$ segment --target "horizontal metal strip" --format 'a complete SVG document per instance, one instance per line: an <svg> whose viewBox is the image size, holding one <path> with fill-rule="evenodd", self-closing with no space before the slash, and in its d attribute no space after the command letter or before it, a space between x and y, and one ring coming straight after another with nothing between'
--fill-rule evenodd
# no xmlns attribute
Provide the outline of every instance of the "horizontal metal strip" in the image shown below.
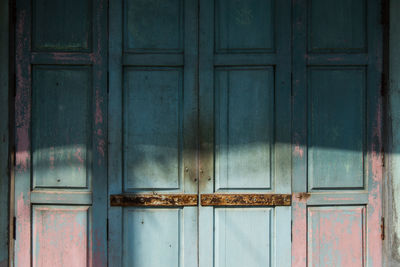
<svg viewBox="0 0 400 267"><path fill-rule="evenodd" d="M198 205L198 194L121 194L119 195L110 195L110 206L123 206L146 207L171 207L194 206Z"/></svg>
<svg viewBox="0 0 400 267"><path fill-rule="evenodd" d="M32 52L31 55L31 64L44 64L65 65L63 64L72 65L88 65L92 64L95 60L94 59L94 55L91 53L78 53L58 52Z"/></svg>
<svg viewBox="0 0 400 267"><path fill-rule="evenodd" d="M34 204L73 204L92 205L92 192L80 192L52 191L36 190L31 192L31 203Z"/></svg>
<svg viewBox="0 0 400 267"><path fill-rule="evenodd" d="M123 56L123 65L128 66L183 66L184 64L184 58L183 54L140 54L124 53Z"/></svg>
<svg viewBox="0 0 400 267"><path fill-rule="evenodd" d="M214 58L214 65L219 66L243 66L241 65L249 66L253 65L256 66L275 65L277 60L277 56L274 54L216 54Z"/></svg>
<svg viewBox="0 0 400 267"><path fill-rule="evenodd" d="M310 65L367 65L368 63L369 57L368 59L368 54L309 54L307 57L307 64Z"/></svg>
<svg viewBox="0 0 400 267"><path fill-rule="evenodd" d="M294 196L297 198L303 198L307 200L307 205L343 205L364 204L368 204L368 192L353 192L339 193L335 192L321 192L303 193L300 197L299 193Z"/></svg>
<svg viewBox="0 0 400 267"><path fill-rule="evenodd" d="M290 194L201 194L201 205L204 206L290 206L292 197Z"/></svg>

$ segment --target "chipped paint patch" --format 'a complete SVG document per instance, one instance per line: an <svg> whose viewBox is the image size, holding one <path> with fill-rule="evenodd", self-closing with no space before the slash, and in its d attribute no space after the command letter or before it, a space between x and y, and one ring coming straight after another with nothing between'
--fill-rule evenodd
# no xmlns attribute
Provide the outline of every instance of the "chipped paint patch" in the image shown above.
<svg viewBox="0 0 400 267"><path fill-rule="evenodd" d="M30 242L31 238L30 223L30 205L25 201L23 193L21 193L17 199L16 221L17 227L17 235L16 237L19 241L16 246L15 257L16 255L16 266L30 266ZM29 195L25 197L29 199Z"/></svg>
<svg viewBox="0 0 400 267"><path fill-rule="evenodd" d="M297 194L294 194L292 200L292 213L293 219L292 217L293 222L292 229L292 261L293 267L305 267L307 262L306 255L307 249L306 251L307 245L307 231L306 208L306 198L299 198Z"/></svg>
<svg viewBox="0 0 400 267"><path fill-rule="evenodd" d="M87 266L87 211L88 207L78 207L76 208L52 206L34 207L34 216L33 247L33 266L75 266L79 267Z"/></svg>
<svg viewBox="0 0 400 267"><path fill-rule="evenodd" d="M304 154L304 150L298 143L296 146L295 144L294 151L294 155L296 156L300 156L298 157L302 158Z"/></svg>

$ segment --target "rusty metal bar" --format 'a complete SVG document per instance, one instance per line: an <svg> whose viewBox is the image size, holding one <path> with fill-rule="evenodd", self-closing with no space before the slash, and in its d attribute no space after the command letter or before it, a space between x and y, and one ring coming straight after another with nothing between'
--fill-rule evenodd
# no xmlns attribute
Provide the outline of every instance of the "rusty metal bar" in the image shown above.
<svg viewBox="0 0 400 267"><path fill-rule="evenodd" d="M198 195L194 194L122 194L118 195L110 195L110 206L136 207L171 207L194 206L198 206Z"/></svg>
<svg viewBox="0 0 400 267"><path fill-rule="evenodd" d="M201 205L204 206L290 206L291 204L292 196L289 194L201 194Z"/></svg>

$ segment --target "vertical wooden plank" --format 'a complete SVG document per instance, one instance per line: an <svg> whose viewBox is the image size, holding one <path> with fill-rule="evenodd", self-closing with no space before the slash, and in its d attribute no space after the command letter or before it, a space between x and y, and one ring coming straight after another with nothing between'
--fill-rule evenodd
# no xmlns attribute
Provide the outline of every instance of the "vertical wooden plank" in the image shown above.
<svg viewBox="0 0 400 267"><path fill-rule="evenodd" d="M290 247L291 239L291 231L287 230L291 228L291 221L290 219L292 215L291 213L292 209L291 207L275 207L275 220L276 222L274 230L275 240L275 257L276 261L275 266L278 267L287 267L292 266L291 263L292 258L288 255L291 255L291 245Z"/></svg>
<svg viewBox="0 0 400 267"><path fill-rule="evenodd" d="M306 20L307 0L301 0L299 1L292 1L293 8L292 15L292 40L293 44L292 59L292 67L293 71L292 82L293 111L292 126L292 185L293 190L292 209L292 266L297 267L306 267L306 248L307 244L306 235L306 199L300 198L298 193L307 191L307 172L306 168L307 158L307 117L306 72L306 60L305 56L306 46Z"/></svg>
<svg viewBox="0 0 400 267"><path fill-rule="evenodd" d="M385 52L390 54L384 58L389 61L385 65L389 64L389 77L386 82L390 82L388 85L389 93L387 97L388 103L386 117L386 125L387 129L385 153L385 162L386 176L385 193L386 203L384 204L385 214L386 234L384 252L385 266L400 266L400 247L398 243L400 239L400 220L399 222L400 209L400 119L400 51L397 46L400 42L400 15L400 1L394 0L383 0L389 6L384 14L386 14L385 20L390 19L389 25L385 25L389 30L388 42L389 50Z"/></svg>
<svg viewBox="0 0 400 267"><path fill-rule="evenodd" d="M109 89L109 102L108 117L109 121L108 134L109 143L108 164L108 178L109 194L119 194L123 191L122 178L122 140L123 136L122 131L122 105L123 101L122 96L122 29L123 15L122 14L123 0L109 1L109 62L108 66L109 70L109 79L108 83ZM111 207L108 201L108 225L109 229L108 252L108 261L115 266L122 266L122 251L121 247L122 241L122 207Z"/></svg>
<svg viewBox="0 0 400 267"><path fill-rule="evenodd" d="M9 130L8 126L9 118L9 41L9 1L0 1L0 59L1 57L0 66L0 115L1 113L0 125L0 202L0 267L4 267L8 266L9 252L8 248L9 236L9 189L10 188L8 168L9 156L8 157L9 149Z"/></svg>
<svg viewBox="0 0 400 267"><path fill-rule="evenodd" d="M279 1L275 1L276 7L275 11L276 25L277 29L276 40L277 44L276 47L277 61L275 66L276 70L275 85L275 120L274 151L275 161L273 177L275 178L275 192L280 193L292 193L292 168L291 164L292 156L291 147L292 109L291 94L292 50L291 29L292 17L291 19L292 5L291 0Z"/></svg>
<svg viewBox="0 0 400 267"><path fill-rule="evenodd" d="M30 266L31 262L30 258L31 248L31 229L30 220L31 216L30 201L30 170L31 166L30 141L30 133L31 107L30 109L31 83L30 48L31 40L31 9L29 1L19 0L16 3L17 12L16 17L16 86L15 109L15 145L16 149L15 176L15 209L16 225L15 260L15 266Z"/></svg>
<svg viewBox="0 0 400 267"><path fill-rule="evenodd" d="M198 98L199 94L198 81L198 54L198 37L199 31L198 27L199 13L199 0L185 0L183 4L184 8L184 75L183 86L184 90L183 123L183 154L182 152L184 192L187 193L198 194L199 190L198 141ZM183 207L184 218L183 222L184 252L182 266L193 267L198 267L198 254L199 256L198 238L199 228L198 207Z"/></svg>
<svg viewBox="0 0 400 267"><path fill-rule="evenodd" d="M382 98L381 92L382 88L382 63L383 59L382 54L382 41L383 35L381 21L381 7L381 1L367 0L368 17L367 21L368 33L368 37L369 59L367 73L367 92L368 96L367 103L367 138L368 150L367 161L368 167L367 171L368 177L368 186L369 198L367 212L367 221L368 225L367 234L367 246L368 250L367 267L377 267L382 266L382 245L381 234L382 200L383 158L383 136L382 131L383 127L382 122L383 115Z"/></svg>
<svg viewBox="0 0 400 267"><path fill-rule="evenodd" d="M213 193L214 187L214 93L214 68L213 64L214 42L214 0L205 0L200 2L199 19L199 85L199 125L201 126L199 129L199 193ZM200 267L204 267L213 266L213 246L209 246L213 243L213 228L214 216L213 207L207 207L199 206L199 242L199 248L198 261Z"/></svg>
<svg viewBox="0 0 400 267"><path fill-rule="evenodd" d="M107 74L108 64L107 60L108 48L108 0L96 0L93 4L93 34L94 38L93 49L93 94L94 98L93 105L94 114L93 131L93 168L92 173L93 177L92 181L93 199L92 218L91 246L92 256L90 265L98 267L107 266L107 203L108 197L107 192L108 188L107 179L107 121L107 105L108 101L107 88Z"/></svg>
<svg viewBox="0 0 400 267"><path fill-rule="evenodd" d="M184 78L183 85L184 89L183 110L183 155L184 185L185 193L198 193L198 186L199 182L198 175L198 91L199 93L198 84L198 0L185 0L184 5L184 61Z"/></svg>

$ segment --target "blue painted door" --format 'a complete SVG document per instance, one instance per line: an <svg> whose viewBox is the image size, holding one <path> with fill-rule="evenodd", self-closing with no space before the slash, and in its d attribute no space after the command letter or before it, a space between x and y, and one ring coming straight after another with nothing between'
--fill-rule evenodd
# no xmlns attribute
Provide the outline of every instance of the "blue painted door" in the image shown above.
<svg viewBox="0 0 400 267"><path fill-rule="evenodd" d="M382 266L381 216L382 212L382 129L381 68L382 64L380 12L379 0L301 0L293 2L293 145L293 249L292 265L297 267L312 266L318 267L327 266Z"/></svg>
<svg viewBox="0 0 400 267"><path fill-rule="evenodd" d="M200 1L199 92L200 143L199 190L201 196L208 194L225 197L229 195L243 197L261 194L291 194L291 135L290 128L291 104L290 100L291 78L291 36L290 1L256 0L249 1L211 0ZM221 205L203 206L203 198L199 210L199 266L237 267L242 266L291 266L291 206L254 206L254 202L235 202L233 206Z"/></svg>
<svg viewBox="0 0 400 267"><path fill-rule="evenodd" d="M14 267L84 266L107 266L107 102L107 17L106 0L37 0L31 1L17 0L16 45L15 148L15 215L16 219L14 257Z"/></svg>
<svg viewBox="0 0 400 267"><path fill-rule="evenodd" d="M109 81L109 192L111 199L118 194L122 202L116 203L111 200L109 210L109 266L144 266L148 267L165 266L182 266L193 267L197 266L198 209L197 204L198 181L197 170L197 72L197 0L125 0L123 1L110 1ZM193 201L191 203L185 202L186 197Z"/></svg>
<svg viewBox="0 0 400 267"><path fill-rule="evenodd" d="M202 205L205 194L213 197L219 194L260 197L260 194L287 194L291 194L291 173L290 118L291 114L290 89L291 34L290 1L220 1L170 0L166 1L127 0L110 2L109 75L110 79L109 108L109 192L111 200L109 210L109 259L111 266L250 266L290 266L290 242L291 206L279 207L266 203L254 207L253 198L246 203L233 203L232 207ZM172 196L197 195L198 201L193 205L164 203Z"/></svg>
<svg viewBox="0 0 400 267"><path fill-rule="evenodd" d="M381 266L381 221L382 153L380 77L382 59L378 0L179 0L57 0L17 0L16 55L16 126L15 206L16 220L15 267L36 266L183 266L187 267L286 266Z"/></svg>

